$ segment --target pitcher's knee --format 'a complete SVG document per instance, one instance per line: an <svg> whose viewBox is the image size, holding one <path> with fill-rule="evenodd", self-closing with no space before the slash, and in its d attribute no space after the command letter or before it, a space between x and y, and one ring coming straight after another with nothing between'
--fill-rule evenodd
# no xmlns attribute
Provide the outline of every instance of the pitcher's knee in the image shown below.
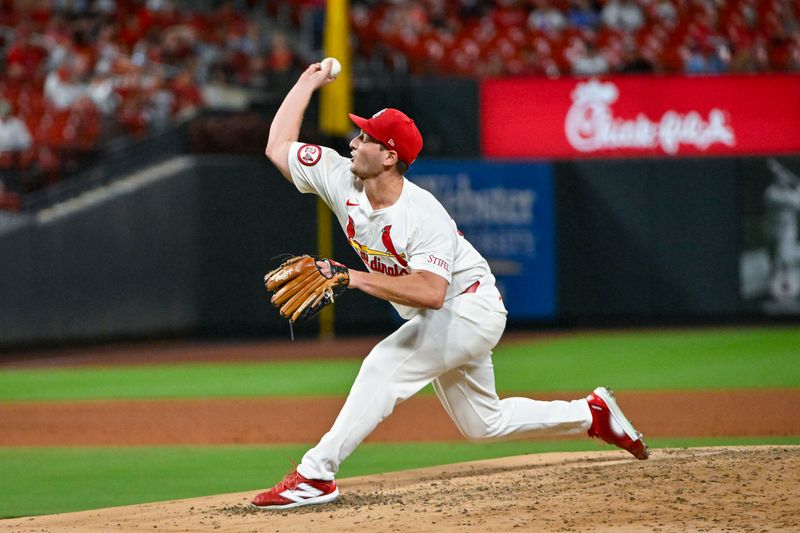
<svg viewBox="0 0 800 533"><path fill-rule="evenodd" d="M468 441L475 442L490 440L497 438L498 434L498 429L488 424L473 424L457 424L461 432Z"/></svg>
<svg viewBox="0 0 800 533"><path fill-rule="evenodd" d="M379 381L387 377L387 371L388 365L384 364L379 357L371 354L364 359L360 368L358 378L370 380L372 382Z"/></svg>

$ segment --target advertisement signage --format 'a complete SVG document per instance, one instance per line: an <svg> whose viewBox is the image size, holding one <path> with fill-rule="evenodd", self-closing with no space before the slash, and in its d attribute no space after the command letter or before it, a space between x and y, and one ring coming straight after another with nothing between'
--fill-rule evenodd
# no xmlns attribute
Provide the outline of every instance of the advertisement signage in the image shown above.
<svg viewBox="0 0 800 533"><path fill-rule="evenodd" d="M488 157L581 158L609 158L618 157L781 154L800 152L800 74L752 76L674 77L623 77L599 79L567 79L551 80L531 78L488 79L481 84L481 139L483 155Z"/></svg>
<svg viewBox="0 0 800 533"><path fill-rule="evenodd" d="M740 295L748 310L773 315L800 315L800 157L781 158L751 159L742 161L738 181L742 226L740 266Z"/></svg>
<svg viewBox="0 0 800 533"><path fill-rule="evenodd" d="M516 163L449 161L416 161L407 178L435 195L448 211L463 234L490 263L511 318L551 318L555 312L555 259L553 166L545 163Z"/></svg>

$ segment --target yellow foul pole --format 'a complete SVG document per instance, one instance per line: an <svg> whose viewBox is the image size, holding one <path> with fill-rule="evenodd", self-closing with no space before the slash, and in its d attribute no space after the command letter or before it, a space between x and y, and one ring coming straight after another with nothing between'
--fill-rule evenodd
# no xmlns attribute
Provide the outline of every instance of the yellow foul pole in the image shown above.
<svg viewBox="0 0 800 533"><path fill-rule="evenodd" d="M349 0L327 0L323 41L323 57L334 57L340 61L342 69L335 82L329 84L321 89L320 102L320 131L330 136L346 136L352 131L353 127L347 114L352 111L352 69L350 45L349 12ZM322 200L317 199L318 238L318 253L320 257L331 257L333 253L332 237L333 227L332 214ZM334 337L334 306L329 306L320 313L320 338L330 338Z"/></svg>

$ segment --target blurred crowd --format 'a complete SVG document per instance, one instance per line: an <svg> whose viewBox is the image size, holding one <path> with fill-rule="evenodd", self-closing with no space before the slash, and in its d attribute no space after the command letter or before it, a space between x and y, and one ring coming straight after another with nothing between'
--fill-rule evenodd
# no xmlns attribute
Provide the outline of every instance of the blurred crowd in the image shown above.
<svg viewBox="0 0 800 533"><path fill-rule="evenodd" d="M265 1L97 0L0 0L0 173L13 169L22 180L0 180L0 208L7 206L9 194L29 192L56 180L77 161L91 155L103 141L117 137L140 135L190 116L205 107L247 106L240 90L262 91L291 79L311 59L319 57L325 0ZM800 0L394 0L390 1L350 0L355 64L367 66L365 71L477 77L510 75L577 76L635 72L688 73L800 71Z"/></svg>
<svg viewBox="0 0 800 533"><path fill-rule="evenodd" d="M26 1L0 0L0 172L4 172L5 192L29 192L56 180L77 161L87 159L103 141L116 137L141 135L192 115L205 106L221 107L243 105L241 94L234 89L263 89L277 77L295 71L296 55L286 34L278 30L267 31L268 12L232 2L212 2L200 9L195 3L164 0ZM0 184L0 206L3 202L3 188Z"/></svg>
<svg viewBox="0 0 800 533"><path fill-rule="evenodd" d="M729 72L800 71L800 0L495 0L491 3L472 0L430 0L379 2L361 0L353 5L352 20L359 39L358 53L419 74L449 74L473 76L530 75L557 76L641 72L699 74Z"/></svg>

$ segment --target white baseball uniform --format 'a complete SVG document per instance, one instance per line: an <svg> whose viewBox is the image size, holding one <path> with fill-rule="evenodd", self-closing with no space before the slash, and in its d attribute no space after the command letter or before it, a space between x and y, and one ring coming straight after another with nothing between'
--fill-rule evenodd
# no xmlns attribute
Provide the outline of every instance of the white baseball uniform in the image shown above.
<svg viewBox="0 0 800 533"><path fill-rule="evenodd" d="M405 179L400 197L391 207L373 210L360 180L350 172L351 161L328 148L294 142L289 153L289 165L294 184L300 192L318 194L335 214L350 243L370 271L396 276L409 274L411 270L427 270L445 278L449 283L443 307L439 310L414 308L393 304L406 322L395 332L375 346L365 359L343 407L329 432L302 459L297 471L306 478L328 480L333 479L341 463L397 405L431 382L443 406L465 437L474 440L585 434L591 424L592 417L586 400L562 401L537 401L526 398L499 399L496 393L491 355L504 330L507 314L487 262L459 232L445 209L431 194Z"/></svg>

